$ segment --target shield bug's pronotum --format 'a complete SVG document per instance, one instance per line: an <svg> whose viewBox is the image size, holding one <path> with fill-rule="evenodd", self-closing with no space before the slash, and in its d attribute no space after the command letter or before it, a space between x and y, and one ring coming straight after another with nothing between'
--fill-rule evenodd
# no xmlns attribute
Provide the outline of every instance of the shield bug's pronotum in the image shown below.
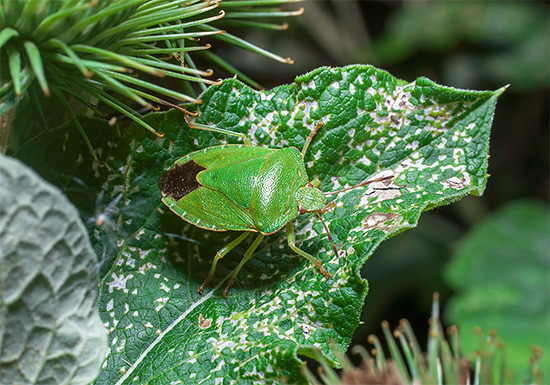
<svg viewBox="0 0 550 385"><path fill-rule="evenodd" d="M200 294L214 275L218 261L239 244L253 232L259 233L247 250L237 267L233 272L223 292L224 298L235 280L241 268L250 259L265 235L271 235L285 226L288 244L293 251L307 259L328 279L330 275L319 260L296 246L293 221L298 215L313 212L322 222L321 215L334 206L333 202L326 204L326 196L337 192L324 193L309 182L304 163L304 156L313 138L322 125L318 124L307 138L301 151L294 147L276 149L263 147L254 147L250 139L246 135L219 128L193 123L186 117L189 127L240 137L244 140L244 145L236 144L229 144L210 147L191 153L177 160L172 168L162 175L159 181L163 201L172 211L183 219L198 227L214 231L242 231L243 233L217 252L208 275L198 290ZM333 252L338 255L327 227L323 221ZM387 177L361 183L355 187L386 179Z"/></svg>

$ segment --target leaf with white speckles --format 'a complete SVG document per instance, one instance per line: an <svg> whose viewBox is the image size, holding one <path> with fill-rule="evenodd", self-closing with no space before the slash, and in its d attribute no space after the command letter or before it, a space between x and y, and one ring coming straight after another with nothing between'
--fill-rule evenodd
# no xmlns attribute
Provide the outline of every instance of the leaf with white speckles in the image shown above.
<svg viewBox="0 0 550 385"><path fill-rule="evenodd" d="M22 150L19 155L38 167L63 184L79 207L89 213L88 227L97 253L103 256L100 309L110 333L110 350L98 383L199 384L273 382L286 378L289 383L303 383L297 353L309 355L316 346L335 362L327 343L332 340L346 348L357 325L368 286L357 272L381 241L417 224L421 211L456 200L469 193L482 194L486 181L488 137L496 100L503 90L488 92L465 91L439 86L424 78L408 83L367 65L341 68L322 68L296 79L295 83L259 93L233 79L212 87L202 95L203 104L187 107L199 111L196 122L248 133L256 146L303 146L304 140L320 120L324 122L304 159L310 179L319 178L323 191L333 191L386 175L392 178L330 196L337 206L325 215L340 255L334 256L323 228L311 215L300 216L296 223L298 246L322 260L333 278L326 280L310 263L289 250L283 231L265 238L255 255L244 267L225 301L219 290L249 244L245 242L221 260L209 290L202 297L196 291L207 274L216 251L236 237L238 233L205 231L185 222L164 207L157 184L159 176L179 158L196 150L237 139L189 128L180 111L152 114L146 120L165 136L159 139L135 125L120 137L113 128L94 120L83 120L105 165L101 168L90 160L84 146L69 138L76 131L63 127L36 140L48 144L48 153L66 152L52 159ZM86 185L99 199L74 192ZM64 169L64 179L50 170Z"/></svg>
<svg viewBox="0 0 550 385"><path fill-rule="evenodd" d="M97 261L77 211L60 191L44 181L32 171L17 161L0 155L0 375L2 384L88 384L96 378L104 358L107 346L107 336L97 309L98 288Z"/></svg>

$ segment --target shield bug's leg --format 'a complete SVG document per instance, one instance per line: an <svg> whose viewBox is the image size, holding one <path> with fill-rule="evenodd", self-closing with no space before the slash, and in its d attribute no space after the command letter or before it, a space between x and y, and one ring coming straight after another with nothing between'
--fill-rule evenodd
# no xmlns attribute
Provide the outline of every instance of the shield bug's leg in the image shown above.
<svg viewBox="0 0 550 385"><path fill-rule="evenodd" d="M227 298L227 294L230 288L233 284L239 272L244 265L252 256L255 251L262 240L264 236L263 234L259 234L253 242L245 253L242 259L237 267L233 272L222 294L224 298Z"/></svg>
<svg viewBox="0 0 550 385"><path fill-rule="evenodd" d="M306 139L303 148L301 152L302 153L302 157L304 157L307 150L313 138L321 127L324 125L323 121L319 121L316 126L311 132L307 138Z"/></svg>
<svg viewBox="0 0 550 385"><path fill-rule="evenodd" d="M240 236L225 246L217 252L212 264L209 274L202 284L198 290L198 293L201 294L214 275L216 268L218 260L222 258L230 251L243 241L247 237L250 235L250 232L244 232Z"/></svg>
<svg viewBox="0 0 550 385"><path fill-rule="evenodd" d="M321 261L309 254L305 252L298 248L295 244L295 240L294 227L292 222L288 222L286 226L287 238L289 247L295 252L303 257L307 259L315 266L319 269L319 270L328 280L331 276L323 267Z"/></svg>
<svg viewBox="0 0 550 385"><path fill-rule="evenodd" d="M239 137L239 138L243 139L245 146L252 146L251 139L245 134L232 131L224 129L200 124L192 122L189 120L187 115L185 115L185 119L189 127L202 130L221 133L226 135Z"/></svg>

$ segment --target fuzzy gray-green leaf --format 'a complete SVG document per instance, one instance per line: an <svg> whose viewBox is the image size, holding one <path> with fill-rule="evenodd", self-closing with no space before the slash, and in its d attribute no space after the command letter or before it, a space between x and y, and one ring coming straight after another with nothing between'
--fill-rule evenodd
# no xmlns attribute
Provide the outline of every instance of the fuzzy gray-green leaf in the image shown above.
<svg viewBox="0 0 550 385"><path fill-rule="evenodd" d="M254 381L304 383L297 353L312 356L319 350L335 363L337 359L329 348L329 340L346 349L358 324L367 286L358 271L380 242L416 224L422 211L457 199L469 193L480 194L485 187L489 131L499 91L464 91L440 86L422 77L409 84L371 66L323 68L297 78L294 83L260 93L233 79L209 88L201 97L203 104L185 106L198 112L195 122L250 134L255 146L302 147L306 138L319 121L324 122L304 159L310 179L319 178L326 193L380 177L390 178L331 196L337 207L324 215L340 253L334 256L322 225L311 215L300 216L296 222L298 246L318 258L333 277L327 280L308 262L288 249L283 231L266 237L252 259L244 266L226 301L219 290L248 247L248 239L219 262L217 273L203 296L197 293L216 252L239 234L202 230L180 219L161 203L157 180L174 161L190 152L237 139L189 128L180 110L147 115L146 122L165 135L158 139L134 125L122 136L104 123L85 118L85 122L103 167L89 159L83 146L72 137L69 125L44 134L29 145L48 149L40 154L22 149L18 155L64 186L75 203L88 215L88 228L97 253L102 255L101 310L111 338L110 350L97 383L130 384L203 383L250 384ZM49 159L45 154L59 154Z"/></svg>
<svg viewBox="0 0 550 385"><path fill-rule="evenodd" d="M19 162L0 155L0 371L2 384L88 384L96 378L106 350L106 333L98 313L97 302L98 290L97 260L76 210L61 192L47 183Z"/></svg>

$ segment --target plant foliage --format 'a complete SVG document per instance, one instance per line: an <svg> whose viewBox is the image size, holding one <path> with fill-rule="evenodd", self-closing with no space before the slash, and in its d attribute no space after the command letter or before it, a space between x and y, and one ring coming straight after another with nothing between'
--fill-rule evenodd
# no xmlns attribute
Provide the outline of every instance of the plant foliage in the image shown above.
<svg viewBox="0 0 550 385"><path fill-rule="evenodd" d="M465 332L481 326L484 330L494 329L504 343L508 371L506 378L524 379L526 364L532 354L530 348L538 346L535 350L550 351L550 331L548 327L550 323L550 295L548 290L550 283L548 272L550 268L550 219L548 205L533 201L517 201L507 205L473 228L461 242L453 259L447 267L446 274L447 280L458 292L456 297L452 299L445 315ZM463 337L463 346L471 352L478 344L478 337L469 333ZM547 354L540 367L549 368ZM499 384L499 377L495 376L495 382Z"/></svg>
<svg viewBox="0 0 550 385"><path fill-rule="evenodd" d="M323 191L332 191L385 175L391 179L332 195L337 207L324 215L340 253L334 256L322 225L309 215L297 219L297 240L299 247L321 259L333 278L327 280L308 262L288 249L284 233L266 237L255 256L245 265L226 301L218 291L248 245L236 248L220 262L210 290L199 296L197 289L206 276L215 252L236 237L236 233L204 231L183 221L164 207L156 181L176 160L189 152L237 139L214 133L189 129L180 110L150 114L144 119L164 136L158 139L135 125L121 134L101 121L85 119L85 126L103 166L84 154L69 124L41 135L22 148L16 155L64 188L82 212L89 212L87 226L96 252L102 257L100 310L110 336L109 352L97 383L129 384L135 381L152 384L181 383L251 383L255 381L304 383L297 353L313 356L319 348L331 362L338 362L328 344L331 340L345 350L357 325L368 285L357 272L381 241L417 224L421 211L453 201L469 193L482 194L486 181L488 138L496 101L504 89L496 91L466 91L440 86L423 77L409 83L373 67L360 65L341 68L322 68L297 78L294 83L260 93L231 78L201 94L202 103L185 106L198 114L194 121L248 134L255 145L276 147L291 146L300 147L318 121L325 122L304 158L310 179L320 179ZM44 148L43 152L29 151L33 148Z"/></svg>
<svg viewBox="0 0 550 385"><path fill-rule="evenodd" d="M211 43L203 43L201 39L219 39L231 44L260 53L282 62L291 62L228 33L215 24L225 16L234 22L267 28L274 24L249 22L251 18L278 18L300 14L303 10L285 11L278 9L278 5L291 3L296 0L214 1L208 0L121 0L101 1L79 0L63 1L51 0L43 1L5 0L0 3L0 116L13 108L27 91L37 93L34 84L47 96L53 94L67 111L83 135L87 139L70 103L69 96L73 97L92 113L102 115L95 105L99 102L132 119L157 135L162 135L143 120L139 108L154 109L160 104L174 107L181 102L199 102L189 83L197 83L204 87L217 82L206 79L214 73L211 69L201 70L195 64L194 55L210 48ZM151 81L150 77L168 77L181 82L186 94ZM207 59L232 73L239 72L216 55L209 52ZM95 154L92 145L88 143L89 150Z"/></svg>

